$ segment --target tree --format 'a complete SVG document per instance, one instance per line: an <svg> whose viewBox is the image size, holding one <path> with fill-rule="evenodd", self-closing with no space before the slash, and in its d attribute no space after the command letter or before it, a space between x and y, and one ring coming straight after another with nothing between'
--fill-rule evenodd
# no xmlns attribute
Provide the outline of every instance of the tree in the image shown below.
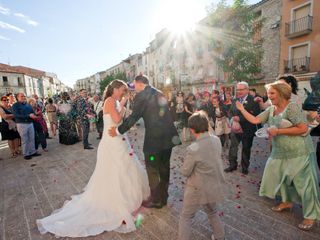
<svg viewBox="0 0 320 240"><path fill-rule="evenodd" d="M214 58L217 64L228 76L228 82L239 81L246 81L253 84L261 71L261 61L263 52L261 47L262 41L259 39L254 39L261 25L261 19L257 20L257 16L249 7L246 3L246 0L235 0L233 6L228 6L225 0L223 0L218 3L216 7L212 7L209 11L209 24L212 29L211 44L217 53Z"/></svg>
<svg viewBox="0 0 320 240"><path fill-rule="evenodd" d="M101 91L99 92L103 93L108 84L112 81L116 79L122 80L126 82L127 82L126 74L124 72L120 72L114 75L113 74L111 75L106 76L100 83L100 89Z"/></svg>

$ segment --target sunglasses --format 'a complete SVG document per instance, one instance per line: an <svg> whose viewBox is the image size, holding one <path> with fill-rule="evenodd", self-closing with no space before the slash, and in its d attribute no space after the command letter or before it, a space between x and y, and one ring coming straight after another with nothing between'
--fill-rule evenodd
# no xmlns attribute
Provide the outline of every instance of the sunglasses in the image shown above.
<svg viewBox="0 0 320 240"><path fill-rule="evenodd" d="M9 100L0 100L4 102L9 102Z"/></svg>

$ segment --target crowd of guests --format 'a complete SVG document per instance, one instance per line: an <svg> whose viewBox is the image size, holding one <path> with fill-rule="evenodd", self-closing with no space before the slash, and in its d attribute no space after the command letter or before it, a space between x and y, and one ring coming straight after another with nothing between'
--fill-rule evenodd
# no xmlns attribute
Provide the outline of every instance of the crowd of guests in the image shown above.
<svg viewBox="0 0 320 240"><path fill-rule="evenodd" d="M0 113L1 121L0 125L1 139L8 141L9 148L11 152L11 157L14 158L21 154L23 155L24 159L29 160L33 157L42 155L37 151L40 145L44 152L48 151L47 139L55 138L58 132L59 143L67 145L72 145L82 140L84 149L93 149L88 140L90 127L97 130L98 136L97 138L100 139L102 135L103 125L103 115L102 110L103 102L98 95L92 97L88 96L86 90L82 89L79 94L70 94L66 92L51 98L41 99L35 94L28 99L24 93L19 93L15 95L11 93L1 97L0 108Z"/></svg>
<svg viewBox="0 0 320 240"><path fill-rule="evenodd" d="M298 95L298 81L293 75L279 77L274 83L266 85L266 94L260 97L254 89L250 89L247 82L237 82L234 97L232 91L227 89L221 93L215 89L212 93L206 92L195 94L189 94L185 97L184 92L178 92L175 97L169 98L171 112L176 121L181 123L182 131L182 139L186 142L186 128L191 127L191 134L195 136L194 127L190 122L192 116L203 110L206 115L215 135L219 137L221 144L228 148L228 154L229 166L223 170L228 173L238 169L238 152L239 144L242 143L240 161L241 173L247 175L249 171L251 149L255 134L264 124L264 129L268 135L271 151L264 170L259 195L275 199L281 199L280 203L271 209L277 213L292 208L294 203L301 203L304 220L297 226L303 230L310 230L320 218L320 195L318 177L318 169L320 165L319 141L317 145L317 154L314 146L310 134L320 127L314 128L320 121L319 111L302 111L303 100ZM197 209L188 207L182 209L181 228L185 228ZM197 151L192 149L193 144L188 148L187 161L189 152L196 153L200 156L192 158L203 159L194 166L193 174L199 175L201 171L196 169L206 162L204 157ZM207 205L211 202L205 202L205 209L212 218L212 226L219 224L215 219L214 205ZM191 168L186 161L182 173ZM205 191L209 194L205 187L198 186L199 192ZM222 181L211 181L212 186ZM190 171L186 176L192 177ZM221 235L220 227L215 227L219 230Z"/></svg>
<svg viewBox="0 0 320 240"><path fill-rule="evenodd" d="M194 136L203 151L198 148L193 149L191 144L188 148L186 160L182 169L182 173L193 181L192 175L208 174L208 168L219 168L213 172L221 174L208 179L208 183L213 186L224 181L223 174L220 172L222 165L217 165L221 156L215 156L215 166L206 163L207 152L217 148L212 154L220 153L223 146L228 152L229 166L223 171L229 173L237 170L239 147L241 142L241 154L240 159L241 173L245 175L249 174L251 150L255 134L262 125L267 124L266 131L270 140L271 153L267 161L263 175L259 194L273 199L280 198L282 202L271 209L277 213L293 207L293 203L301 203L304 220L297 226L303 230L310 230L320 218L320 196L317 171L317 161L320 168L320 153L315 150L310 136L311 126L316 126L320 121L319 113L312 111L302 111L302 100L298 96L298 82L294 76L282 76L273 83L266 85L266 92L262 97L245 82L238 82L234 89L226 88L221 91L215 90L211 92L205 91L197 94L178 92L168 98L168 106L177 127L181 129L182 141L187 142ZM20 145L25 160L40 155L37 151L39 145L47 152L47 144L46 139L49 135L47 123L49 123L52 137L56 136L57 129L60 143L70 145L82 140L84 149L93 149L88 140L90 127L96 127L99 140L103 133L103 100L97 94L93 98L88 97L86 90L82 89L78 95L63 93L58 98L41 101L36 95L27 100L25 94L21 93L17 94L16 98L11 94L1 97L0 110L0 115L3 121L0 128L3 140L7 140L13 157L21 154ZM188 201L184 202L184 206L181 217L179 234L189 235L188 231L191 219L194 215L199 205L204 205L216 234L223 237L224 233L217 218L215 202L221 199L216 195L204 200L190 189L188 194L195 194L191 200L200 204L188 205ZM211 187L204 185L199 186L200 191L206 196L211 196ZM134 99L134 93L131 92L126 105L129 116ZM208 135L215 135L220 139L219 144L213 144ZM180 239L188 239L187 235ZM201 168L202 163L205 169ZM318 151L320 145L318 141Z"/></svg>

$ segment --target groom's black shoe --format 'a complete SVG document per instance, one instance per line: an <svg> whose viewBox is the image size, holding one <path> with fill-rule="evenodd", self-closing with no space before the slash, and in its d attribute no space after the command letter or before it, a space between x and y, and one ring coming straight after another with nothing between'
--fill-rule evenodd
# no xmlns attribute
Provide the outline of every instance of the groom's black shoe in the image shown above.
<svg viewBox="0 0 320 240"><path fill-rule="evenodd" d="M95 149L93 147L89 146L85 146L84 149L89 149L87 150Z"/></svg>
<svg viewBox="0 0 320 240"><path fill-rule="evenodd" d="M143 207L150 208L155 208L159 209L163 207L163 204L160 202L146 201L148 202L143 202L142 205Z"/></svg>
<svg viewBox="0 0 320 240"><path fill-rule="evenodd" d="M241 172L246 175L248 175L249 171L248 173L248 169L244 168L243 168Z"/></svg>
<svg viewBox="0 0 320 240"><path fill-rule="evenodd" d="M161 201L162 205L162 206L166 206L167 204L167 200L163 200Z"/></svg>
<svg viewBox="0 0 320 240"><path fill-rule="evenodd" d="M237 170L237 167L229 167L223 170L228 173L229 172L231 172Z"/></svg>

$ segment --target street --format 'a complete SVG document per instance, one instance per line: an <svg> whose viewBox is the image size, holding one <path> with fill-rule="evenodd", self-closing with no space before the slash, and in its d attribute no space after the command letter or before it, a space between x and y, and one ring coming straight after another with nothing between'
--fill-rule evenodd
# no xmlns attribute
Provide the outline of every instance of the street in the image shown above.
<svg viewBox="0 0 320 240"><path fill-rule="evenodd" d="M58 144L58 137L48 140L48 152L39 151L42 155L27 162L20 156L14 159L9 158L10 154L5 142L0 142L0 157L4 159L0 161L0 239L6 240L39 239L56 239L52 234L40 235L36 226L36 219L49 215L53 210L61 207L70 196L81 192L94 170L96 159L96 152L99 141L95 132L90 132L90 141L96 149L90 151L84 150L81 143L69 146ZM301 206L296 204L292 212L275 213L270 208L275 205L275 201L257 196L263 169L269 153L269 145L268 140L255 138L252 150L251 163L248 176L241 174L240 170L227 174L226 199L219 207L219 214L226 227L226 239L231 240L243 239L248 240L268 240L272 239L309 240L320 239L320 227L319 223L309 232L303 232L296 227L302 220ZM171 160L171 175L168 205L160 210L143 208L139 210L143 217L141 226L134 232L127 234L121 234L113 232L106 232L97 236L79 239L139 240L138 239L162 240L177 239L179 214L182 207L183 189L185 178L181 176L179 170L183 162L185 149L188 144L184 144L175 148ZM197 239L201 240L210 239L212 232L204 211L199 211L194 220L192 229L193 235L192 239ZM138 129L129 131L131 142L142 163L142 143L144 131L143 126L138 126ZM223 158L227 167L226 158L228 151L224 149Z"/></svg>

